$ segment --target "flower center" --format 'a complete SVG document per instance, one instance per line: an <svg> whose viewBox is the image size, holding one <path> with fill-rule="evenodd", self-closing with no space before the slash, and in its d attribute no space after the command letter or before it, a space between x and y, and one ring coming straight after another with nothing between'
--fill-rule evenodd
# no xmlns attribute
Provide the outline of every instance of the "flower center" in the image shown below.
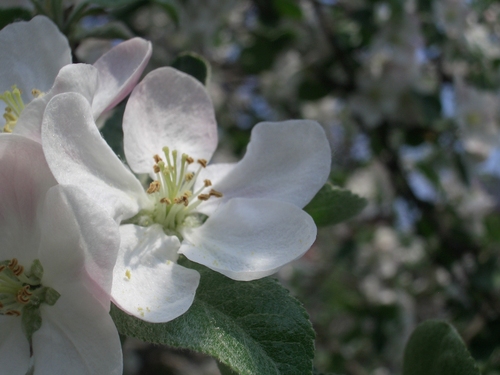
<svg viewBox="0 0 500 375"><path fill-rule="evenodd" d="M38 260L33 261L30 271L26 273L24 266L20 265L17 259L15 258L0 263L0 315L13 316L21 316L23 312L27 308L32 309L37 307L42 303L53 305L59 297L59 293L53 289L41 286L41 279L43 275L43 268L41 264Z"/></svg>
<svg viewBox="0 0 500 375"><path fill-rule="evenodd" d="M11 91L6 91L0 95L0 99L6 104L5 110L3 116L6 122L6 123L3 129L3 132L11 133L16 125L19 118L21 114L25 107L21 94L23 92L14 85ZM31 92L34 98L37 98L44 95L41 91L37 89L33 89Z"/></svg>
<svg viewBox="0 0 500 375"><path fill-rule="evenodd" d="M163 148L166 162L158 155L154 156L155 163L154 169L157 179L151 183L147 191L150 196L155 201L155 209L153 215L154 222L161 224L167 230L175 231L176 227L184 223L186 219L203 202L213 197L220 198L223 194L213 189L208 189L212 184L210 180L205 180L202 186L196 191L194 191L194 184L201 170L206 167L207 163L206 159L199 159L195 162L200 165L195 173L188 171L188 166L194 163L194 159L183 153L179 160L177 150L170 151L168 147Z"/></svg>

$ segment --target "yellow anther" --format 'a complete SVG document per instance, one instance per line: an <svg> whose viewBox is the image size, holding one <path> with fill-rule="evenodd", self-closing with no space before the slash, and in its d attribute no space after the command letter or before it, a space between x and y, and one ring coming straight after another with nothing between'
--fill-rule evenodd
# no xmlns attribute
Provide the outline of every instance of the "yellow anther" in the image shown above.
<svg viewBox="0 0 500 375"><path fill-rule="evenodd" d="M158 162L162 161L161 157L157 154L156 153L153 157L155 161L155 163L160 163Z"/></svg>
<svg viewBox="0 0 500 375"><path fill-rule="evenodd" d="M155 164L153 168L155 173L159 173L161 169L160 168L158 165L159 164Z"/></svg>
<svg viewBox="0 0 500 375"><path fill-rule="evenodd" d="M190 197L191 197L193 193L190 191L186 191L183 195L189 198Z"/></svg>
<svg viewBox="0 0 500 375"><path fill-rule="evenodd" d="M194 161L195 160L191 157L186 155L186 161L188 164L192 164Z"/></svg>
<svg viewBox="0 0 500 375"><path fill-rule="evenodd" d="M18 264L18 262L17 258L13 258L9 263L8 267L9 267L14 274L14 275L18 276L20 275L24 272L24 268L23 266Z"/></svg>
<svg viewBox="0 0 500 375"><path fill-rule="evenodd" d="M27 285L18 291L16 298L16 301L22 304L26 304L30 301L30 297L32 294L30 291L30 287L31 286Z"/></svg>
<svg viewBox="0 0 500 375"><path fill-rule="evenodd" d="M171 203L170 199L169 199L165 197L161 199L160 198L160 203L167 204L167 205L171 204Z"/></svg>
<svg viewBox="0 0 500 375"><path fill-rule="evenodd" d="M204 168L206 167L208 162L206 161L208 160L202 159L198 159L197 162Z"/></svg>
<svg viewBox="0 0 500 375"><path fill-rule="evenodd" d="M37 89L32 89L31 93L34 98L37 98L43 96L44 94L43 92Z"/></svg>
<svg viewBox="0 0 500 375"><path fill-rule="evenodd" d="M1 265L0 268L0 272L1 272L7 267L5 265Z"/></svg>
<svg viewBox="0 0 500 375"><path fill-rule="evenodd" d="M209 193L210 196L214 196L218 198L224 197L222 193L217 191L213 189L211 189Z"/></svg>
<svg viewBox="0 0 500 375"><path fill-rule="evenodd" d="M189 172L189 173L186 174L185 179L187 181L191 181L194 177L194 173Z"/></svg>
<svg viewBox="0 0 500 375"><path fill-rule="evenodd" d="M8 310L5 314L5 315L10 316L20 316L21 314L21 312L17 310Z"/></svg>
<svg viewBox="0 0 500 375"><path fill-rule="evenodd" d="M159 181L153 181L150 185L147 191L148 194L152 194L159 191L160 189L160 185Z"/></svg>
<svg viewBox="0 0 500 375"><path fill-rule="evenodd" d="M199 194L197 198L200 200L205 201L207 201L210 197L210 195L208 194Z"/></svg>
<svg viewBox="0 0 500 375"><path fill-rule="evenodd" d="M189 204L189 200L187 196L185 195L184 194L181 198L184 205L185 206L187 207Z"/></svg>
<svg viewBox="0 0 500 375"><path fill-rule="evenodd" d="M212 184L211 180L207 179L205 179L204 182L204 186L207 187L212 186Z"/></svg>

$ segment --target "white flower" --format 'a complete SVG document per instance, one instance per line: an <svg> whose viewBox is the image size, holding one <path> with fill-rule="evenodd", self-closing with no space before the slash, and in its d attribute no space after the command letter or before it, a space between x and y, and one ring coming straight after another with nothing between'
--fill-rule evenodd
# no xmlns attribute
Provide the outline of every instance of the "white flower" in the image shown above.
<svg viewBox="0 0 500 375"><path fill-rule="evenodd" d="M28 22L18 22L7 26L0 31L0 48L3 52L0 61L0 110L4 112L5 125L3 131L21 134L40 142L40 131L42 116L46 105L54 95L65 92L77 92L85 96L92 105L93 115L96 119L104 112L113 107L128 95L137 82L151 55L151 44L143 39L135 38L122 43L105 54L92 65L84 64L71 64L71 50L65 37L49 19L43 16L37 16Z"/></svg>
<svg viewBox="0 0 500 375"><path fill-rule="evenodd" d="M127 312L148 321L167 321L185 312L192 302L200 274L175 264L178 253L236 280L251 280L267 276L304 254L315 240L316 228L312 218L302 210L326 181L330 168L330 148L323 129L315 121L295 120L278 123L260 123L254 127L246 155L239 163L207 165L217 145L217 130L212 104L204 87L196 80L171 68L160 68L148 74L132 93L125 110L123 126L126 160L135 173L149 173L153 181L146 193L138 180L121 162L101 137L94 124L88 102L78 94L64 94L54 97L47 107L42 128L42 139L47 160L59 183L80 186L120 223L122 243L114 273L112 296L114 302ZM66 120L71 115L71 128Z"/></svg>
<svg viewBox="0 0 500 375"><path fill-rule="evenodd" d="M0 134L0 234L2 241L0 252L0 359L2 374L23 375L34 365L34 375L71 374L122 374L122 357L119 336L109 313L110 301L111 273L119 246L118 226L105 212L76 188L57 185L48 167L40 144L21 136Z"/></svg>

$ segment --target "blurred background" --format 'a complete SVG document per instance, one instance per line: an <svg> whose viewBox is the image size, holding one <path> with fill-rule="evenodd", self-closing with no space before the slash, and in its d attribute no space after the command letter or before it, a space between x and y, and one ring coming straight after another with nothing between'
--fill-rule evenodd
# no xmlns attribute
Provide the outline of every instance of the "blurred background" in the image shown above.
<svg viewBox="0 0 500 375"><path fill-rule="evenodd" d="M41 13L50 16L68 37L74 52L74 61L91 63L119 41L138 35L153 42L153 54L148 69L177 64L187 52L201 56L211 67L207 87L217 112L220 142L215 161L236 161L243 155L253 126L259 122L300 118L315 119L324 127L332 148L331 182L368 199L368 205L360 215L346 223L320 228L316 244L302 259L281 270L277 276L305 306L317 333L315 366L320 372L355 375L399 375L405 341L419 322L432 318L445 318L458 329L484 375L500 374L500 274L498 264L500 244L500 2L489 0L204 0L175 0L15 1L0 1L0 26ZM126 375L167 374L219 374L215 361L202 355L150 345L130 338L125 344ZM122 103L106 120L102 133L119 155L121 146L120 122L124 107Z"/></svg>

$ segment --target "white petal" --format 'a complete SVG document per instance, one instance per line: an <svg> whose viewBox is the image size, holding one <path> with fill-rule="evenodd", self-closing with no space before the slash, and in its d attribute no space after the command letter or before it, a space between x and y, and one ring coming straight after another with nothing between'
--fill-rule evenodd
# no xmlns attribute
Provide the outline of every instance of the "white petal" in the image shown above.
<svg viewBox="0 0 500 375"><path fill-rule="evenodd" d="M191 260L204 265L233 279L246 281L261 278L272 274L284 265L300 257L310 248L316 237L316 227L311 217L295 205L284 202L265 199L254 199L234 198L226 204L221 206L202 226L193 229L185 228L182 233L185 239L179 251Z"/></svg>
<svg viewBox="0 0 500 375"><path fill-rule="evenodd" d="M112 278L112 272L116 259L120 242L119 227L106 211L95 203L82 191L76 187L59 185L49 189L41 216L41 238L39 254L39 258L44 268L43 284L58 290L59 286L69 283L76 277L80 277L87 288L99 301L105 309L109 309Z"/></svg>
<svg viewBox="0 0 500 375"><path fill-rule="evenodd" d="M47 375L62 374L83 375L98 374L121 375L123 370L121 346L117 330L107 310L102 306L87 292L85 288L75 283L59 290L61 296L53 306L41 304L42 326L33 336L33 347L35 375Z"/></svg>
<svg viewBox="0 0 500 375"><path fill-rule="evenodd" d="M50 89L59 71L63 66L71 63L71 52L68 42L52 21L43 16L37 16L28 22L18 22L8 25L0 31L0 50L3 51L0 61L0 93L11 89L11 85L16 85L21 89L23 98L26 103L32 100L31 90L35 88L45 92ZM4 110L4 104L0 109Z"/></svg>
<svg viewBox="0 0 500 375"><path fill-rule="evenodd" d="M56 183L50 171L43 155L41 145L24 137L10 134L0 134L0 236L2 244L0 248L0 260L10 259L16 257L23 266L28 267L37 254L40 232L37 215L44 201L47 190Z"/></svg>
<svg viewBox="0 0 500 375"><path fill-rule="evenodd" d="M147 75L134 89L128 102L124 115L123 126L125 155L132 170L137 173L152 173L153 161L152 156L156 154L162 155L162 148L168 146L171 150L176 149L180 154L185 153L196 159L210 159L217 145L217 128L212 103L203 85L193 78L172 68L165 67L155 70Z"/></svg>
<svg viewBox="0 0 500 375"><path fill-rule="evenodd" d="M62 68L56 78L52 89L47 93L28 104L22 113L13 132L27 137L41 143L41 130L43 115L47 105L54 96L61 93L72 92L81 93L91 104L98 86L98 72L93 66L86 64L71 64Z"/></svg>
<svg viewBox="0 0 500 375"><path fill-rule="evenodd" d="M184 313L191 306L200 277L198 272L182 267L175 263L180 243L176 236L166 236L160 226L156 224L147 228L133 225L124 225L120 226L121 236L121 248L113 274L112 298L116 305L129 314L150 322L164 322L172 320Z"/></svg>
<svg viewBox="0 0 500 375"><path fill-rule="evenodd" d="M109 212L117 220L124 220L137 214L142 207L147 207L151 204L139 181L135 177L123 164L117 157L101 136L92 117L92 111L88 102L83 96L75 93L67 93L55 96L49 103L43 117L42 136L45 154L49 165L59 183L78 186Z"/></svg>
<svg viewBox="0 0 500 375"><path fill-rule="evenodd" d="M2 374L17 375L25 375L29 369L30 359L30 349L28 341L22 329L21 321L20 317L0 316L0 364Z"/></svg>
<svg viewBox="0 0 500 375"><path fill-rule="evenodd" d="M139 79L151 56L152 50L151 43L141 38L134 38L121 43L106 53L94 63L94 67L99 71L99 89L95 97L92 107L95 118L107 110L112 108L127 96L133 88Z"/></svg>
<svg viewBox="0 0 500 375"><path fill-rule="evenodd" d="M330 172L331 158L330 148L323 129L317 122L308 120L290 120L276 123L266 122L257 124L252 131L251 139L244 157L236 166L232 172L227 174L218 184L214 184L214 188L224 194L224 198L216 201L225 202L235 197L258 198L268 198L288 202L300 207L304 207L325 183Z"/></svg>

